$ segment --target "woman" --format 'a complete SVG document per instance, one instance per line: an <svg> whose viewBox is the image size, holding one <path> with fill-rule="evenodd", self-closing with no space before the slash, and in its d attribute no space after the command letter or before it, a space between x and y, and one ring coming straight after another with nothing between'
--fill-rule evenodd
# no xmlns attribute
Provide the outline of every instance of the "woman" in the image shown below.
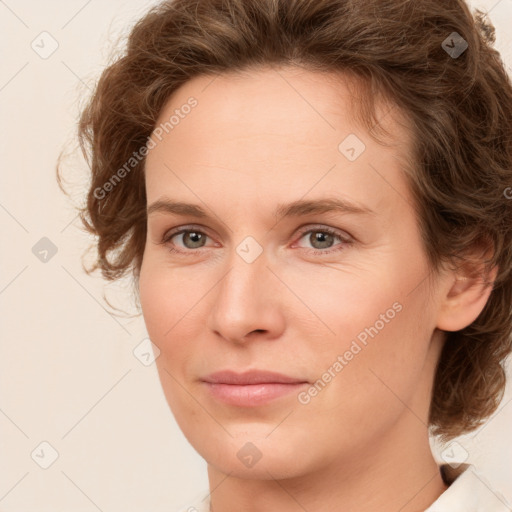
<svg viewBox="0 0 512 512"><path fill-rule="evenodd" d="M430 448L430 434L446 443L477 428L498 406L505 386L504 359L511 352L512 217L512 86L497 51L492 48L493 34L479 13L474 19L464 1L332 0L179 0L156 5L131 31L125 54L105 70L80 120L80 142L91 164L92 180L81 220L97 238L97 268L111 281L131 271L166 399L183 433L208 464L209 491L186 510L241 511L459 511L507 510L504 498L478 484L471 466L445 456L445 464L437 464Z"/></svg>

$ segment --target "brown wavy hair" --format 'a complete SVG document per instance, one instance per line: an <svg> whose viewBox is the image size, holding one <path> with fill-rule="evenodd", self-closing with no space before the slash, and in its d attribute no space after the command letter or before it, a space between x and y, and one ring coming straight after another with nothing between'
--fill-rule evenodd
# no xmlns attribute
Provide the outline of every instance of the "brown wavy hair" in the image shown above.
<svg viewBox="0 0 512 512"><path fill-rule="evenodd" d="M95 236L95 264L85 269L88 274L98 269L108 281L130 274L138 296L138 279L146 238L146 201L144 177L145 149L160 112L172 93L194 76L236 72L268 66L295 65L315 71L347 74L359 80L357 114L374 139L381 128L375 116L375 96L389 100L409 120L413 137L408 178L424 246L433 273L445 262L466 266L469 274L478 270L470 256L479 246L488 256L483 274L497 265L498 272L486 307L472 324L458 332L448 332L436 371L429 415L430 431L444 441L475 429L498 408L506 384L505 361L512 348L512 84L494 43L494 29L481 11L471 12L463 0L364 0L174 0L155 5L131 29L123 53L105 68L80 117L77 137L91 173L86 205L78 210L85 229ZM459 56L449 51L463 48L455 32L468 44ZM56 175L62 187L60 157Z"/></svg>

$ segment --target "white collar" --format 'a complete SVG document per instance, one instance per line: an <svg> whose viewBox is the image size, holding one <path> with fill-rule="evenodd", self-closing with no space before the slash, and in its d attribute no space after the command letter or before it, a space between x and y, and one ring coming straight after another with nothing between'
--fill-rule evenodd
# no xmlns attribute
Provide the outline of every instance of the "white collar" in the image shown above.
<svg viewBox="0 0 512 512"><path fill-rule="evenodd" d="M477 472L473 465L467 464L460 464L456 469L446 464L441 466L441 472L445 481L450 486L439 497L425 512L505 512L510 511L510 503L507 507L507 501L499 492L494 489L481 473Z"/></svg>

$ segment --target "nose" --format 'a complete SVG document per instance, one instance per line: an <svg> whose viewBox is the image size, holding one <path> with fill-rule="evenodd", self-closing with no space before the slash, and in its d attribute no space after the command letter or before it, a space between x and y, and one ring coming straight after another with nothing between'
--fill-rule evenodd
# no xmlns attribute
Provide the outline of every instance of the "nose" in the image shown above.
<svg viewBox="0 0 512 512"><path fill-rule="evenodd" d="M213 305L208 316L207 326L220 337L234 343L245 343L251 339L274 339L279 337L284 330L285 320L283 313L286 308L284 303L286 299L285 288L269 265L264 250L254 261L249 262L235 252L230 260L230 266L216 287L213 299Z"/></svg>

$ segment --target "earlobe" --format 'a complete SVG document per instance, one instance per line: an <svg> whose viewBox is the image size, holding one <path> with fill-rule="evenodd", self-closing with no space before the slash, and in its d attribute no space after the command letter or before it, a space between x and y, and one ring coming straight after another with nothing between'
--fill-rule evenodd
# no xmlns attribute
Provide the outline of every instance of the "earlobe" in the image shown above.
<svg viewBox="0 0 512 512"><path fill-rule="evenodd" d="M458 331L470 325L480 314L484 308L492 291L494 282L497 274L497 266L489 272L486 280L482 274L473 277L465 276L457 276L448 290L444 298L439 311L437 324L437 328L446 331Z"/></svg>

